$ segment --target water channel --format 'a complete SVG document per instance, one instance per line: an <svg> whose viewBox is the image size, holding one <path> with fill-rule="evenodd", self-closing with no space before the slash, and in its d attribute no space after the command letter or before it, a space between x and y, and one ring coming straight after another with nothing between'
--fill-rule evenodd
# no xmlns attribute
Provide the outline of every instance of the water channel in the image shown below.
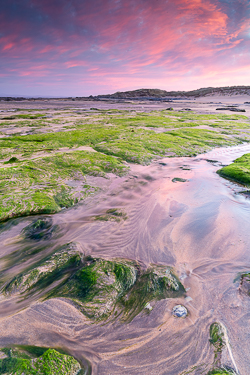
<svg viewBox="0 0 250 375"><path fill-rule="evenodd" d="M23 251L43 246L46 253L59 245L75 241L83 253L105 258L127 258L137 260L145 268L151 263L173 266L187 291L186 297L162 300L154 303L150 314L141 313L130 323L111 322L93 323L66 300L58 298L42 301L35 295L20 302L16 297L0 299L0 346L23 344L64 348L84 364L91 363L92 374L104 375L127 374L154 374L177 375L193 370L192 374L206 374L213 362L213 349L209 342L209 326L216 321L222 322L227 329L231 352L223 352L222 362L238 370L240 375L248 375L250 367L250 358L248 347L250 336L250 298L239 293L239 273L250 270L250 200L239 193L244 188L220 177L216 172L222 165L229 164L236 158L250 151L249 144L227 148L219 148L205 154L187 158L167 158L158 160L147 166L132 165L130 173L122 178L113 176L99 181L104 186L101 191L81 204L51 216L57 229L51 238L39 243L22 239L21 232L35 217L14 219L2 225L0 235L0 266L4 270L6 259L12 259L13 265L6 276L11 277L22 270L24 266L19 260ZM126 212L128 219L119 223L93 221L93 217L111 208L118 208ZM174 318L171 313L174 306L179 303L187 307L189 313L186 319ZM187 182L171 181L175 178L182 178Z"/></svg>

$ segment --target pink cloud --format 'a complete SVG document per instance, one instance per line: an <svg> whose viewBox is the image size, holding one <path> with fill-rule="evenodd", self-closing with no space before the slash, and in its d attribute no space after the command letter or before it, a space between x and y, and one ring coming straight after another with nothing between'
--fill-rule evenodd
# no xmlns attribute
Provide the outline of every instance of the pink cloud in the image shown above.
<svg viewBox="0 0 250 375"><path fill-rule="evenodd" d="M56 83L58 79L72 82L72 89L81 81L97 85L128 88L134 85L144 86L149 85L155 87L159 85L165 89L186 77L184 82L198 82L202 76L205 82L211 76L216 82L222 75L230 81L233 73L242 79L242 71L246 73L249 66L249 33L250 25L246 0L232 2L238 6L234 13L236 20L232 21L231 8L226 3L214 0L157 0L153 3L148 0L117 2L110 0L96 0L95 2L55 0L32 0L34 16L29 19L16 15L15 23L10 24L5 16L0 14L0 29L1 73L7 77L11 74L21 77L37 78L47 77ZM33 18L38 20L36 25Z"/></svg>

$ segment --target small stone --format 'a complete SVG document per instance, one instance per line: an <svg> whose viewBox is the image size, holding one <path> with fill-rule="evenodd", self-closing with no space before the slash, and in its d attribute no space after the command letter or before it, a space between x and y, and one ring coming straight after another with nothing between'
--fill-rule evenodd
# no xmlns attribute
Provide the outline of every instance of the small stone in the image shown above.
<svg viewBox="0 0 250 375"><path fill-rule="evenodd" d="M177 305L173 308L172 312L173 316L179 318L185 318L187 316L188 312L185 306L181 305Z"/></svg>
<svg viewBox="0 0 250 375"><path fill-rule="evenodd" d="M172 179L172 182L175 182L173 183L178 182L186 182L187 180L188 179L178 178L180 177L176 177Z"/></svg>
<svg viewBox="0 0 250 375"><path fill-rule="evenodd" d="M145 308L149 310L150 311L154 308L149 304L151 303L147 303L145 306Z"/></svg>

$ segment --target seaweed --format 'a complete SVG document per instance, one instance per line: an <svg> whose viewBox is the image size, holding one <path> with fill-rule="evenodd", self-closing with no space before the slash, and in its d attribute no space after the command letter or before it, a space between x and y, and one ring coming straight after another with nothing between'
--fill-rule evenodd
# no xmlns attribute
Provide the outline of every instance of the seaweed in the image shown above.
<svg viewBox="0 0 250 375"><path fill-rule="evenodd" d="M140 114L128 111L106 110L98 110L98 113L88 112L83 112L84 117L78 116L72 125L65 125L65 115L75 117L75 111L70 110L61 114L57 113L59 117L52 120L38 119L44 116L40 113L13 115L12 124L17 127L27 126L38 127L45 127L41 133L25 135L13 135L9 137L0 137L0 157L2 164L0 183L0 222L15 217L36 214L51 214L72 206L83 200L90 191L74 189L67 184L68 178L80 184L85 179L85 175L101 176L105 177L108 172L123 176L128 170L128 166L124 162L148 164L154 159L171 154L171 156L192 156L208 150L213 147L234 145L250 140L249 133L245 132L250 126L247 116L237 115L199 115L193 112L184 111L180 112L163 110ZM233 176L241 181L244 174L243 183L250 183L245 168L240 176ZM91 147L94 152L89 152L78 149L83 146ZM61 125L60 131L54 131L53 126L56 122ZM199 125L206 125L208 129L201 129ZM108 220L116 215L111 215L102 220ZM62 148L67 148L68 152L62 152ZM227 170L223 170L222 174L226 176ZM216 127L220 127L220 132L216 131ZM48 156L43 154L54 152ZM240 174L238 165L238 175Z"/></svg>
<svg viewBox="0 0 250 375"><path fill-rule="evenodd" d="M148 269L144 272L140 271L140 275L137 279L135 283L133 288L129 292L129 293L121 297L119 301L124 308L124 315L123 319L126 321L130 321L137 315L146 307L148 303L154 300L160 300L162 299L179 297L185 293L184 287L173 273L171 268L164 268L160 266L155 266Z"/></svg>
<svg viewBox="0 0 250 375"><path fill-rule="evenodd" d="M214 322L210 327L210 343L215 347L216 351L222 351L223 348L225 344L224 331L220 323Z"/></svg>
<svg viewBox="0 0 250 375"><path fill-rule="evenodd" d="M209 372L207 375L236 375L236 373L232 370L226 367L224 368L216 368L210 371Z"/></svg>
<svg viewBox="0 0 250 375"><path fill-rule="evenodd" d="M68 179L76 180L80 186L83 181L86 174L98 176L105 176L106 173L111 172L121 175L127 172L127 168L120 161L112 157L100 154L83 151L77 151L68 154L64 153L54 156L42 158L36 161L19 162L17 166L13 166L2 168L0 180L0 222L9 218L34 214L48 214L58 212L64 207L71 207L86 196L86 190L93 192L90 188L81 191L76 191L67 185Z"/></svg>
<svg viewBox="0 0 250 375"><path fill-rule="evenodd" d="M173 178L172 181L173 182L185 182L188 180L186 179L182 179L184 178L175 177L177 178Z"/></svg>
<svg viewBox="0 0 250 375"><path fill-rule="evenodd" d="M127 215L124 212L114 208L115 209L108 209L104 215L99 215L95 216L94 220L105 221L113 221L120 222L121 220L125 220L127 219Z"/></svg>
<svg viewBox="0 0 250 375"><path fill-rule="evenodd" d="M221 176L228 179L239 183L249 187L250 185L250 154L246 154L241 157L236 159L233 163L218 170L217 173Z"/></svg>
<svg viewBox="0 0 250 375"><path fill-rule="evenodd" d="M52 226L53 220L49 217L42 217L44 218L39 218L35 219L32 223L25 227L22 231L25 237L34 240L49 239L52 235L52 231L56 228Z"/></svg>
<svg viewBox="0 0 250 375"><path fill-rule="evenodd" d="M29 346L17 346L19 347L3 348L0 351L5 354L5 358L0 359L0 374L13 375L69 375L79 373L81 366L78 361L71 356L61 353L54 349Z"/></svg>
<svg viewBox="0 0 250 375"><path fill-rule="evenodd" d="M167 298L173 298L184 294L185 290L171 268L153 265L145 271L135 262L124 259L105 260L88 256L84 257L73 243L64 246L42 260L34 264L24 271L5 283L1 290L4 295L8 296L14 294L24 298L27 294L42 293L44 299L59 297L70 299L80 310L84 314L92 320L106 319L115 314L121 315L121 320L130 321L143 310L149 302Z"/></svg>

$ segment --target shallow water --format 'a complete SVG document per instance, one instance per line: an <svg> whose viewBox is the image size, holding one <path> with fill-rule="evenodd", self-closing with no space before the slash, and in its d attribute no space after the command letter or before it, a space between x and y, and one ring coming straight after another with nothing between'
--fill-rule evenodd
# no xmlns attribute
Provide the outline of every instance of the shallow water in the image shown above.
<svg viewBox="0 0 250 375"><path fill-rule="evenodd" d="M84 253L106 258L122 257L138 260L145 268L151 263L173 266L187 291L187 297L157 301L150 315L140 314L130 323L103 323L94 324L88 320L65 299L56 299L40 302L38 294L19 303L15 298L0 299L0 346L11 344L24 344L64 348L84 363L91 362L93 374L160 374L177 375L197 365L192 374L205 374L213 361L213 349L209 343L209 325L215 321L220 321L227 327L234 363L228 352L223 353L222 362L233 367L237 365L240 375L248 374L250 370L250 357L247 344L250 337L250 299L238 293L239 280L235 280L240 272L250 270L250 232L248 224L250 217L250 200L238 194L242 187L221 178L216 172L219 167L250 151L249 144L235 147L215 149L209 153L190 158L165 158L146 166L132 165L130 175L122 178L111 176L109 180L104 180L103 191L94 197L87 199L85 203L52 216L53 224L57 226L52 237L45 241L36 242L22 238L21 231L34 217L16 219L7 223L0 228L1 278L4 280L14 275L43 254L52 252L55 247L76 240ZM119 223L94 221L94 216L102 214L109 208L119 208L126 212L128 219ZM189 313L186 319L173 318L171 312L176 303L185 305ZM184 178L187 182L171 182L175 177ZM26 253L26 262L22 262Z"/></svg>

